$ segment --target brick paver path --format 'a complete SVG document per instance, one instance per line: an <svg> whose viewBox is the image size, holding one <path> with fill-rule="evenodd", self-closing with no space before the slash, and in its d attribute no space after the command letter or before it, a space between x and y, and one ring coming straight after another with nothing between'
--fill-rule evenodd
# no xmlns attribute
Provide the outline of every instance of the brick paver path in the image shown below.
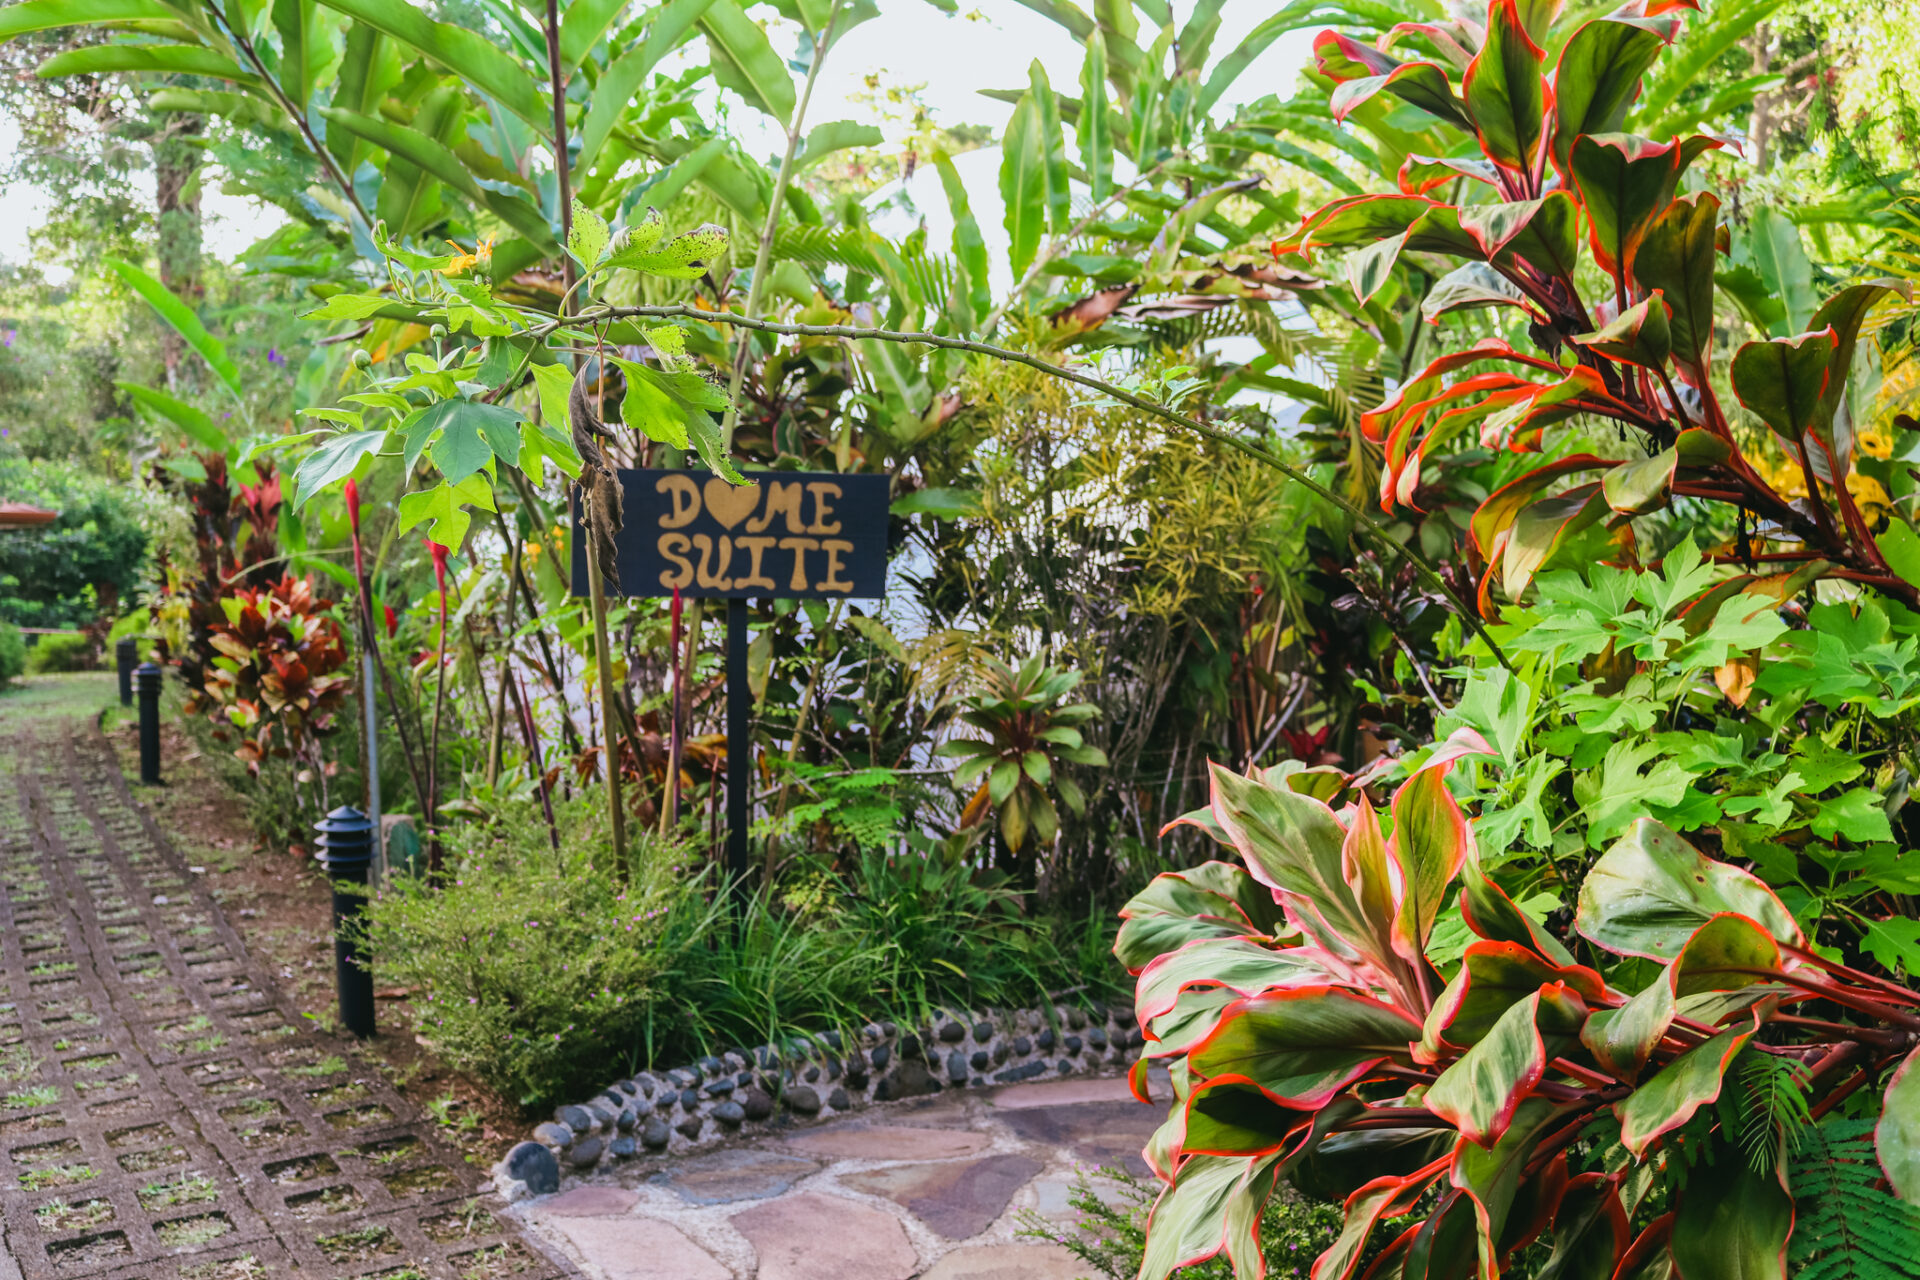
<svg viewBox="0 0 1920 1280"><path fill-rule="evenodd" d="M124 783L112 752L89 718L71 713L30 714L31 695L0 696L0 1148L0 1200L6 1240L0 1275L161 1280L377 1276L387 1280L539 1280L572 1272L498 1214L472 1171L392 1088L350 1067L341 1042L313 1030L285 1001ZM107 680L101 700L71 700L88 711L112 695Z"/></svg>

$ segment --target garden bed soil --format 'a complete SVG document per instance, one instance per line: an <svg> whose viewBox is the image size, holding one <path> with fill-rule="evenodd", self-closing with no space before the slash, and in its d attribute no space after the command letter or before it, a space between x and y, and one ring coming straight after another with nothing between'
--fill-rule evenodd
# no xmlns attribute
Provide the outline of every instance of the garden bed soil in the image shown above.
<svg viewBox="0 0 1920 1280"><path fill-rule="evenodd" d="M227 786L197 746L169 719L162 724L162 788L140 792L184 859L200 871L249 950L266 963L300 1013L327 1028L337 1024L330 890L309 846L273 847L249 827ZM360 1056L405 1098L440 1121L444 1136L477 1168L490 1168L523 1136L529 1122L519 1109L479 1082L448 1067L413 1037L408 993L382 986L375 970L379 1033L360 1047ZM102 727L128 779L139 776L137 729L133 713L115 708L104 715Z"/></svg>

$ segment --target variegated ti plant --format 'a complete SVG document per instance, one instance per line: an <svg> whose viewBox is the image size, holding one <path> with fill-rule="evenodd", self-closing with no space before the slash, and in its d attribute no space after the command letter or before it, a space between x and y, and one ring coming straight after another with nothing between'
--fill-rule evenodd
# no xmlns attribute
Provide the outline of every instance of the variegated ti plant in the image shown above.
<svg viewBox="0 0 1920 1280"><path fill-rule="evenodd" d="M1482 600L1495 580L1516 599L1546 560L1581 536L1631 545L1631 520L1685 496L1738 506L1740 533L1727 558L1760 573L1806 564L1817 572L1872 584L1913 606L1920 601L1920 546L1905 525L1879 538L1847 487L1856 449L1849 381L1868 310L1906 285L1892 280L1853 285L1814 312L1806 331L1742 345L1726 373L1755 430L1715 390L1716 260L1729 244L1717 197L1683 190L1690 165L1724 141L1711 137L1647 137L1624 131L1647 72L1681 31L1686 0L1639 0L1564 32L1557 1L1492 0L1481 23L1468 17L1398 24L1374 46L1330 30L1317 39L1318 73L1333 84L1332 114L1404 140L1397 193L1349 197L1324 205L1272 246L1275 256L1347 250L1346 273L1363 304L1392 279L1396 261L1456 260L1462 264L1436 281L1421 306L1427 320L1487 307L1514 319L1507 333L1443 352L1364 418L1363 431L1383 448L1382 507L1419 506L1423 458L1463 432L1476 429L1485 448L1564 453L1547 434L1574 421L1609 420L1640 447L1606 458L1582 451L1554 458L1488 496L1470 522L1471 557L1482 567ZM1765 423L1805 494L1781 490L1745 450Z"/></svg>
<svg viewBox="0 0 1920 1280"><path fill-rule="evenodd" d="M1285 765L1246 777L1214 765L1211 808L1186 816L1238 857L1159 877L1128 905L1115 952L1138 977L1137 1014L1148 1040L1133 1086L1145 1098L1156 1062L1170 1069L1174 1105L1144 1154L1165 1186L1151 1215L1142 1280L1226 1251L1241 1278L1264 1274L1257 1236L1262 1207L1282 1180L1346 1205L1344 1232L1312 1266L1312 1279L1534 1276L1535 1280L1784 1280L1853 1249L1831 1276L1911 1275L1920 1236L1920 994L1825 956L1773 892L1745 870L1707 858L1659 823L1644 819L1598 860L1579 889L1572 935L1563 939L1526 914L1482 871L1468 823L1445 782L1454 763L1486 748L1468 731L1443 744L1378 814L1341 773ZM1854 1144L1826 1163L1850 1178L1845 1196L1816 1204L1794 1155L1828 1114L1854 1118ZM1444 910L1477 935L1444 974L1428 954ZM1834 1241L1835 1221L1879 1225L1877 1238ZM1527 1270L1508 1269L1524 1247Z"/></svg>

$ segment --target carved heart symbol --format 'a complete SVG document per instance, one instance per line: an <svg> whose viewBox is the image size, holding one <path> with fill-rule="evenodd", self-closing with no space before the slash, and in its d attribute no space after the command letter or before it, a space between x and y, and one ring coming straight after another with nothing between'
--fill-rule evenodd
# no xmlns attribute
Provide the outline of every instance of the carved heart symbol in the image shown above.
<svg viewBox="0 0 1920 1280"><path fill-rule="evenodd" d="M736 487L718 476L705 481L703 495L707 511L724 526L730 530L753 513L759 504L761 493L757 486L751 485Z"/></svg>

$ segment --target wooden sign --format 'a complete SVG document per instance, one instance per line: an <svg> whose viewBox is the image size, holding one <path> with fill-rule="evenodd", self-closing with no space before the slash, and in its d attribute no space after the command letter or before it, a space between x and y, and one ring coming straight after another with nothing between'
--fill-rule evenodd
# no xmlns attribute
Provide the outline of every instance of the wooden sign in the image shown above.
<svg viewBox="0 0 1920 1280"><path fill-rule="evenodd" d="M671 596L676 589L689 598L880 598L884 596L890 482L886 475L788 472L753 472L753 486L734 486L707 471L620 470L623 491L623 526L615 542L619 584L607 584L610 596ZM572 539L573 594L587 595L583 538Z"/></svg>

